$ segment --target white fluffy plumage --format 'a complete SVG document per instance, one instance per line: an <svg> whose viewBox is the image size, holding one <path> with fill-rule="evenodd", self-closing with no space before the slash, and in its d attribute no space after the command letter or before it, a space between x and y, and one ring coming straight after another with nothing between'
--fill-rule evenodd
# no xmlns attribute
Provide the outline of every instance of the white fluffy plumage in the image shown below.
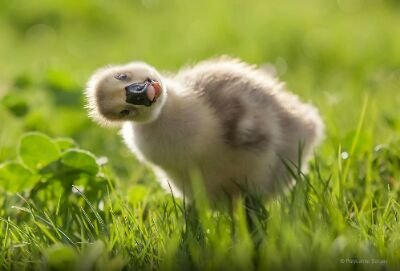
<svg viewBox="0 0 400 271"><path fill-rule="evenodd" d="M311 105L301 102L298 97L284 89L283 84L264 71L235 59L223 57L216 59L207 60L181 70L177 74L162 75L154 68L144 63L136 62L125 65L107 67L96 72L88 82L86 93L90 117L102 124L121 124L121 134L126 144L140 160L150 165L157 175L161 184L169 190L168 181L172 186L175 194L183 194L190 199L192 195L192 186L193 172L201 177L207 194L211 200L218 200L226 196L234 197L240 194L243 187L264 195L270 195L291 185L292 180L287 166L306 170L308 161L314 149L323 138L323 123L317 109ZM161 84L161 96L150 107L133 105L126 102L125 87L134 82L141 82L149 78Z"/></svg>

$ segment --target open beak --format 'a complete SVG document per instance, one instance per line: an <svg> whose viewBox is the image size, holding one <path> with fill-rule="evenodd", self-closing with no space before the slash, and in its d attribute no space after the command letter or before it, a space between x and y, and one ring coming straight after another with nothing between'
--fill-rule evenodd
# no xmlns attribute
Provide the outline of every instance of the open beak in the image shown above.
<svg viewBox="0 0 400 271"><path fill-rule="evenodd" d="M147 88L147 93L146 93L149 100L153 103L158 99L161 94L161 87L159 83L157 81L153 80L152 80Z"/></svg>
<svg viewBox="0 0 400 271"><path fill-rule="evenodd" d="M129 85L125 88L126 94L126 102L132 104L136 105L140 105L151 106L158 98L161 94L161 88L160 83L154 80L149 81L145 81L144 83L134 83Z"/></svg>

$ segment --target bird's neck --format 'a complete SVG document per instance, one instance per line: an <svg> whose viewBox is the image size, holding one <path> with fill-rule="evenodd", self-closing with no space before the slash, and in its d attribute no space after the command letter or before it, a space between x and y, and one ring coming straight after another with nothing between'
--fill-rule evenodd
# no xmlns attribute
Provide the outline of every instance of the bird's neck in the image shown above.
<svg viewBox="0 0 400 271"><path fill-rule="evenodd" d="M179 86L174 84L166 84L166 93L165 99L159 113L156 118L152 121L147 123L141 123L135 124L136 128L147 130L157 130L167 132L172 129L172 132L181 121L185 122L186 118L184 112L187 111L187 106L185 103L186 99L183 99L179 92Z"/></svg>
<svg viewBox="0 0 400 271"><path fill-rule="evenodd" d="M187 111L187 104L185 104L188 97L182 97L180 89L183 87L172 82L166 82L166 95L164 103L157 118L153 122L152 124L157 125L164 123L168 123L177 121L182 118L183 111Z"/></svg>
<svg viewBox="0 0 400 271"><path fill-rule="evenodd" d="M168 92L162 108L157 118L153 122L139 124L131 123L133 130L136 145L144 157L148 160L160 165L166 165L173 160L170 158L185 160L186 155L191 153L190 149L193 144L193 140L197 133L197 127L195 117L196 108L191 108L190 101L186 95L182 96L181 92L173 87L168 87Z"/></svg>

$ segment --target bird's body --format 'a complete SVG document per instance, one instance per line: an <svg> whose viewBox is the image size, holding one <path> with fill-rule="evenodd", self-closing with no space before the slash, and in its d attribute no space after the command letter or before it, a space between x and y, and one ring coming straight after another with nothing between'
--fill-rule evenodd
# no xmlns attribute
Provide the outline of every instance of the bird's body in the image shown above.
<svg viewBox="0 0 400 271"><path fill-rule="evenodd" d="M288 186L291 178L287 167L298 167L304 169L314 147L320 142L323 132L323 124L316 109L310 105L302 103L296 96L284 90L282 84L265 72L233 59L222 58L202 62L194 66L186 68L174 75L160 76L156 79L162 82L163 91L160 101L156 101L158 113L151 117L149 121L122 118L122 128L121 133L125 142L138 158L152 165L164 187L169 188L168 180L175 191L183 193L189 198L193 195L191 183L194 175L201 179L210 199L216 200L225 196L236 196L244 188L263 194L270 194ZM96 118L106 118L99 109L107 100L90 102L97 98L102 85L97 84L98 76L94 76L88 88L89 103ZM114 66L109 72L103 70L100 77L109 75L119 69Z"/></svg>

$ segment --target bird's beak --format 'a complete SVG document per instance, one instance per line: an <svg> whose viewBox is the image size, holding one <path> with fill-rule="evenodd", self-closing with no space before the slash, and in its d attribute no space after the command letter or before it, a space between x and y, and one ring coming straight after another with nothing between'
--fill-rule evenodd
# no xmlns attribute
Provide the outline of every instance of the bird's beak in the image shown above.
<svg viewBox="0 0 400 271"><path fill-rule="evenodd" d="M140 105L151 106L158 98L161 94L161 87L160 83L154 80L153 80L149 82L139 83L134 83L130 85L125 88L126 94L126 102L132 104L136 105Z"/></svg>

